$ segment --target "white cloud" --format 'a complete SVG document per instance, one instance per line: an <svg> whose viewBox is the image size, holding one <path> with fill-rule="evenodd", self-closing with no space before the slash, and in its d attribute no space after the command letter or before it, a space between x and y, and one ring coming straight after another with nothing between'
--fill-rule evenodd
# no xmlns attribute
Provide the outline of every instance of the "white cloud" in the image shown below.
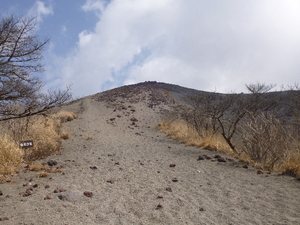
<svg viewBox="0 0 300 225"><path fill-rule="evenodd" d="M49 15L53 14L53 9L51 5L47 7L43 1L41 1L37 0L34 5L29 11L28 14L31 16L36 16L38 22L42 22L43 21L43 17Z"/></svg>
<svg viewBox="0 0 300 225"><path fill-rule="evenodd" d="M83 10L87 12L90 11L96 11L94 12L98 13L104 10L105 6L105 2L104 1L94 0L87 0L85 4L82 7Z"/></svg>
<svg viewBox="0 0 300 225"><path fill-rule="evenodd" d="M239 91L244 91L244 84L257 81L269 83L293 83L297 81L300 71L298 60L300 56L300 26L300 8L297 1L282 1L278 0L252 1L242 2L238 0L223 1L175 0L113 0L108 5L105 1L97 0L87 0L82 8L87 12L92 11L97 13L101 12L101 17L92 32L82 31L78 36L78 42L76 48L64 62L60 72L62 84L74 83L74 93L80 95L93 94L107 88L125 84L149 80L162 81L199 89L211 91L215 90L223 92L232 90Z"/></svg>

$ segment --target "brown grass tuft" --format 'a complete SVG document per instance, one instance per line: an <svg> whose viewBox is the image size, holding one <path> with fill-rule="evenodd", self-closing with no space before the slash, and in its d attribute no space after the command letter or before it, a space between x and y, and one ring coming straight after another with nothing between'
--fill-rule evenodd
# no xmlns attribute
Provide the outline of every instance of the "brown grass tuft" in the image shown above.
<svg viewBox="0 0 300 225"><path fill-rule="evenodd" d="M51 173L62 173L64 171L62 169L58 168L59 169L52 170Z"/></svg>
<svg viewBox="0 0 300 225"><path fill-rule="evenodd" d="M49 175L49 173L44 171L42 171L36 174L38 175L35 175L39 178L44 177L48 177Z"/></svg>
<svg viewBox="0 0 300 225"><path fill-rule="evenodd" d="M59 119L61 123L65 123L66 122L71 121L78 118L74 113L66 111L61 111L57 113L54 116L54 117Z"/></svg>
<svg viewBox="0 0 300 225"><path fill-rule="evenodd" d="M60 134L60 138L65 140L70 139L70 134L66 131L62 131Z"/></svg>
<svg viewBox="0 0 300 225"><path fill-rule="evenodd" d="M36 162L34 163L29 164L28 170L31 171L42 171L48 168L44 165L38 162Z"/></svg>
<svg viewBox="0 0 300 225"><path fill-rule="evenodd" d="M0 174L5 175L13 174L18 168L18 167L23 160L24 155L24 151L19 148L17 144L13 141L6 135L2 136L0 136Z"/></svg>

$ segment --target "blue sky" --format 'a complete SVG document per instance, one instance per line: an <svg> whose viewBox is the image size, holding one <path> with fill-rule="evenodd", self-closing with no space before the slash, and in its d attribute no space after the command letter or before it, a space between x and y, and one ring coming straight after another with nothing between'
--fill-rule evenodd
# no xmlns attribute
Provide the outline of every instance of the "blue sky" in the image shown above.
<svg viewBox="0 0 300 225"><path fill-rule="evenodd" d="M250 0L244 1L234 0L128 0L0 0L0 11L1 17L6 15L33 16L37 18L37 33L42 38L49 37L51 42L44 51L44 62L46 71L40 75L46 83L46 87L52 89L63 88L72 83L72 90L75 96L85 96L123 85L146 81L159 81L207 91L229 92L234 91L240 92L245 90L245 84L260 82L268 84L277 84L278 89L283 85L291 85L300 81L300 0Z"/></svg>

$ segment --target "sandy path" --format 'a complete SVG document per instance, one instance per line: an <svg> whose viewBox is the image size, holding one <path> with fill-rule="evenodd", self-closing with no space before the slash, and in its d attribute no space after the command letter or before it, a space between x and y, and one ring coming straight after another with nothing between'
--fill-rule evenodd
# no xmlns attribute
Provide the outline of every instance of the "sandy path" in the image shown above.
<svg viewBox="0 0 300 225"><path fill-rule="evenodd" d="M96 102L89 97L66 108L81 114L80 119L64 124L64 129L71 133L71 139L64 141L64 149L61 154L47 158L58 161L58 166L63 166L64 173L51 174L51 178L35 178L35 172L21 173L14 184L0 184L0 190L4 193L0 198L0 218L6 217L10 220L0 221L0 224L228 224L300 224L300 182L289 177L266 173L258 175L253 168L245 169L236 161L223 163L209 160L197 160L199 155L215 156L217 153L180 144L170 139L164 134L157 131L156 126L159 120L159 109L151 110L143 103L122 103L126 108L114 111L118 106L106 107L104 102ZM27 197L22 196L28 187L23 187L23 183L27 183L32 178L31 185L40 184L37 188L33 189L34 194ZM57 188L67 189L66 192L52 193ZM83 194L86 190L93 193L93 197L87 197ZM138 121L133 125L131 120L134 116ZM52 199L44 200L45 195L50 195ZM51 188L44 188L47 184ZM175 168L169 165L176 164ZM172 181L176 177L177 182ZM86 139L92 137L91 141ZM61 195L62 200L57 196Z"/></svg>

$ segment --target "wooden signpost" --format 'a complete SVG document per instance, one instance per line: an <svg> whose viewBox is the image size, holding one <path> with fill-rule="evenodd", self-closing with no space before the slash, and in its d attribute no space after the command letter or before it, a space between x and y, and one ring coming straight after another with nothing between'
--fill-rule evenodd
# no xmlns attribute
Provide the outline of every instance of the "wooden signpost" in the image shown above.
<svg viewBox="0 0 300 225"><path fill-rule="evenodd" d="M20 147L23 148L24 148L25 154L25 158L27 161L27 150L28 148L32 148L34 145L33 144L33 140L28 140L24 141L20 141Z"/></svg>

